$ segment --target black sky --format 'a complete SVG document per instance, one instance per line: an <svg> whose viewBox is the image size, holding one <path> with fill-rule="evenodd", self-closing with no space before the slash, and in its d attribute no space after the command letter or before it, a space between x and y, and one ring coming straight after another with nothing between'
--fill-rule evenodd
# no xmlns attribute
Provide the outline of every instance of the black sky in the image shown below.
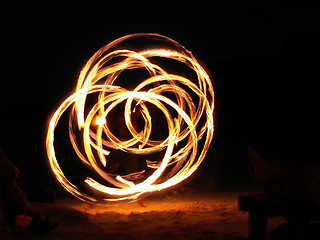
<svg viewBox="0 0 320 240"><path fill-rule="evenodd" d="M1 145L13 161L25 172L21 178L29 179L35 175L34 167L42 172L43 180L50 176L46 163L44 141L49 117L61 101L74 89L79 72L88 58L103 45L118 37L134 32L156 32L170 37L178 41L194 54L211 74L216 91L217 123L215 142L206 165L233 176L236 170L225 170L229 163L233 164L235 169L245 166L243 152L248 145L256 145L269 154L268 145L296 158L318 159L319 118L318 114L319 98L318 90L319 74L320 7L316 1L289 0L275 1L230 1L201 2L177 4L157 2L147 5L138 6L136 2L128 4L108 5L108 0L103 3L67 3L59 4L30 1L6 3L2 8L4 13L1 17L2 28L2 72L0 105L1 109ZM211 164L213 156L217 164Z"/></svg>

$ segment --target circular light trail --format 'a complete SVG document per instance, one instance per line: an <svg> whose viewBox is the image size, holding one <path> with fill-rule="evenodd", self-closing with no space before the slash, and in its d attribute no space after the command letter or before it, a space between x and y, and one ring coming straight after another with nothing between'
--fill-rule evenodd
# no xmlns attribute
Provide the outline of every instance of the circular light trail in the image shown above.
<svg viewBox="0 0 320 240"><path fill-rule="evenodd" d="M152 33L139 33L125 36L117 39L99 49L88 61L80 73L75 91L59 106L52 116L49 124L46 141L46 147L50 166L56 178L63 187L77 198L91 203L102 204L109 204L137 200L147 194L174 186L190 176L198 167L204 158L213 137L214 121L213 117L214 103L214 93L211 81L208 75L190 52L177 42L165 36ZM62 171L55 153L54 138L55 129L62 115L67 111L70 113L69 122L69 137L76 154L83 164L93 171L100 179L95 181L94 177L87 177L84 182L95 194L86 193L68 180ZM107 171L109 162L109 154L113 151L118 151L135 156L144 156L148 169L153 169L148 176L144 170L126 174ZM111 127L110 121L115 121L112 112L118 112L120 104L124 106L121 115L130 137L125 139ZM179 63L194 73L193 79L167 70L159 63L159 59L166 61L168 66L173 61ZM137 40L156 42L158 47L145 48L141 50L133 49L122 49L120 45ZM124 73L131 70L143 70L149 75L138 80L133 80L129 73L127 81L119 80ZM154 131L162 132L168 134L162 139L154 138ZM161 159L151 160L147 157L161 152ZM139 115L143 126L141 130L137 125L135 115ZM134 83L134 87L123 86L123 82ZM163 130L159 129L159 125L167 127Z"/></svg>

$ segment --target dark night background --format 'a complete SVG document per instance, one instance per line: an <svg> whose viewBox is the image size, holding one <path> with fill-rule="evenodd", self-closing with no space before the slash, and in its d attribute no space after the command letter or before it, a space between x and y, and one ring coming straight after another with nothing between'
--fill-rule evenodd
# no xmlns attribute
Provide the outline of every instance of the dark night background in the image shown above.
<svg viewBox="0 0 320 240"><path fill-rule="evenodd" d="M297 166L319 163L319 101L320 11L317 1L288 0L276 1L242 1L231 0L177 4L161 2L155 2L138 6L135 1L128 4L123 3L116 6L94 3L65 3L60 5L33 1L5 4L2 8L1 24L2 48L2 66L0 108L1 146L12 161L19 167L21 172L20 183L26 189L49 186L60 188L55 182L48 168L45 151L45 136L50 116L63 99L72 92L81 69L89 57L103 45L120 36L138 32L156 32L173 38L189 49L204 66L210 74L215 88L216 100L216 131L214 141L206 159L197 174L211 176L217 180L217 187L228 188L245 188L253 185L248 172L249 159L246 152L247 146L253 146L275 163L285 166ZM41 181L36 183L36 175Z"/></svg>

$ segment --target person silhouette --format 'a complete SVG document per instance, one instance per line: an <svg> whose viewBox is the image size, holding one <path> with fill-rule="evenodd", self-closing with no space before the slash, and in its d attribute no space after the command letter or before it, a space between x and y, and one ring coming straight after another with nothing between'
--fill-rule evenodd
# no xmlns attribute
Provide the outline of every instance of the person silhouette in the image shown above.
<svg viewBox="0 0 320 240"><path fill-rule="evenodd" d="M49 219L49 217L38 214L35 214L21 189L16 180L19 176L20 172L9 160L2 149L0 147L0 230L11 228L15 231L42 232L42 233L47 232L54 228L59 224Z"/></svg>

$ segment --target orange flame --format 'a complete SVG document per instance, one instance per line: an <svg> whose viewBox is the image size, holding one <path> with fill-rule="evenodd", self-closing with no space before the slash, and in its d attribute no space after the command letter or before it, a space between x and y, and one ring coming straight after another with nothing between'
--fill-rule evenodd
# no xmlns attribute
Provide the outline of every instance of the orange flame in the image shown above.
<svg viewBox="0 0 320 240"><path fill-rule="evenodd" d="M161 190L175 185L187 178L196 170L204 158L211 142L213 136L214 122L213 116L214 104L214 92L210 78L191 53L178 43L170 38L157 34L151 33L147 34L139 33L125 36L115 40L99 49L87 62L80 74L75 92L60 105L51 118L48 129L46 143L47 154L51 168L56 178L65 189L78 198L91 203L108 204L116 202L136 200L148 193ZM108 182L108 187L89 177L84 182L93 189L100 192L103 197L93 197L81 191L66 178L60 167L55 154L54 141L54 132L60 118L69 107L72 111L69 126L69 135L73 148L81 161ZM153 173L143 181L135 184L128 175L111 174L104 171L102 166L107 166L109 153L116 149L132 154L145 155L165 151L163 158L157 161L146 160L148 167L155 169ZM125 103L124 116L125 124L132 137L127 140L122 140L115 136L110 130L106 120L114 108L121 103ZM151 77L139 83L132 91L115 84L119 75L126 69L146 69ZM184 64L195 72L197 79L193 81L177 74L168 73L153 61L154 57L174 60ZM169 48L150 49L139 51L115 49L119 44L132 39L151 39L162 42L170 46ZM152 125L156 119L151 120L150 104L158 108L165 117L168 135L165 140L155 140L151 139ZM133 123L132 115L138 105L144 121L144 129L138 132ZM74 132L74 119L78 128L82 132L84 152L80 151ZM96 104L85 114L87 96L95 93L99 95ZM163 177L170 165L171 173ZM199 151L199 139L204 139ZM168 97L166 93L172 93L176 97ZM196 107L192 95L197 97ZM96 126L95 130L91 129L93 122ZM138 171L135 175L141 175Z"/></svg>

